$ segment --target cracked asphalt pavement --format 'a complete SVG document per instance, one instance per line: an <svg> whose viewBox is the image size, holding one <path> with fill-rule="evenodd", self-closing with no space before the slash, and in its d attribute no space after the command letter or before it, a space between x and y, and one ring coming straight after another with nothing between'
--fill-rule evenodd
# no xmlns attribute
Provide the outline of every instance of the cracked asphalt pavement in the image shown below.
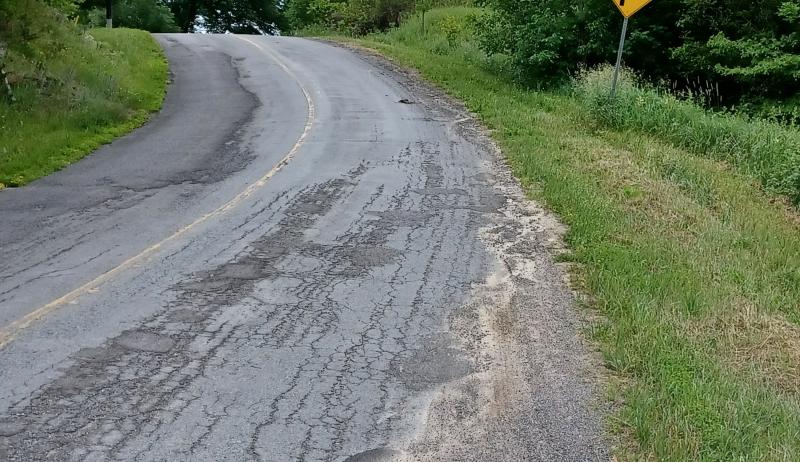
<svg viewBox="0 0 800 462"><path fill-rule="evenodd" d="M170 62L171 82L163 110L146 125L63 170L23 188L0 190L0 460L279 461L584 461L609 459L609 443L602 426L606 406L599 397L598 360L579 334L582 324L562 266L553 262L561 247L562 228L545 210L526 200L495 147L466 110L416 77L367 52L296 38L219 35L158 35Z"/></svg>

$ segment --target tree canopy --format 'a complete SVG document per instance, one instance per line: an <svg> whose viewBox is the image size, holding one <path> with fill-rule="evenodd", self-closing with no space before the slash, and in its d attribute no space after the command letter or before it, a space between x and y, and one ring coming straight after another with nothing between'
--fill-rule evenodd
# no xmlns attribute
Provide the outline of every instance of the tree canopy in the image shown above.
<svg viewBox="0 0 800 462"><path fill-rule="evenodd" d="M114 22L115 26L147 30L151 32L176 32L178 29L175 23L173 14L166 4L161 0L114 0L113 4L114 16ZM81 16L92 26L102 26L105 22L105 0L85 0L81 5Z"/></svg>
<svg viewBox="0 0 800 462"><path fill-rule="evenodd" d="M168 4L174 15L181 30L185 32L193 32L199 30L205 30L211 32L222 32L262 34L274 34L285 27L282 11L279 0L169 0Z"/></svg>
<svg viewBox="0 0 800 462"><path fill-rule="evenodd" d="M274 34L285 27L283 11L279 5L281 0L114 0L114 24L123 27L139 28L154 32L169 32L173 31L192 32L205 31L219 33L230 32L235 33ZM105 0L78 0L83 17L90 23L101 24L104 19ZM74 4L74 0L48 0L54 2Z"/></svg>

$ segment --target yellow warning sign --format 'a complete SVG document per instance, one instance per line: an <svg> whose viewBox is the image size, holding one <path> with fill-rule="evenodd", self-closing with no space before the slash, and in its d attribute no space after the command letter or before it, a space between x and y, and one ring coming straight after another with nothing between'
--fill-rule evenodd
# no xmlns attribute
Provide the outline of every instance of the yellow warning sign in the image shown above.
<svg viewBox="0 0 800 462"><path fill-rule="evenodd" d="M646 5L653 0L611 0L615 4L622 14L626 18L630 17L637 12Z"/></svg>

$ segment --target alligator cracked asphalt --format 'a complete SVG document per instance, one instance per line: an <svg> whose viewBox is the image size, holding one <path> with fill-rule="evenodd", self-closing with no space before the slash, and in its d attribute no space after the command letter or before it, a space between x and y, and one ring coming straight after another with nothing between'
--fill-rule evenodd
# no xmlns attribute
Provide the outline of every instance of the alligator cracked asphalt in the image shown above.
<svg viewBox="0 0 800 462"><path fill-rule="evenodd" d="M553 262L560 249L561 227L547 212L527 200L483 130L463 108L412 75L373 55L320 42L293 38L220 35L158 35L171 65L171 82L163 110L145 126L67 168L23 188L0 192L0 460L139 460L501 461L609 460L609 441L602 430L605 406L598 397L597 360L580 336L581 322L562 267Z"/></svg>

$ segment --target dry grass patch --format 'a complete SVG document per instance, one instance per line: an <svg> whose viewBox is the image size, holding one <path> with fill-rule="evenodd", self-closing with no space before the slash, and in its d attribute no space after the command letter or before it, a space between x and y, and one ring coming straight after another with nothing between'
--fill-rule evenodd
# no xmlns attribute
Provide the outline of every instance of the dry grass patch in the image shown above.
<svg viewBox="0 0 800 462"><path fill-rule="evenodd" d="M736 304L740 307L736 312L719 314L707 320L694 329L694 336L705 335L709 332L715 332L717 340L717 352L725 364L737 371L746 374L754 380L800 399L800 326L788 320L779 313L767 313L756 309L748 301Z"/></svg>

